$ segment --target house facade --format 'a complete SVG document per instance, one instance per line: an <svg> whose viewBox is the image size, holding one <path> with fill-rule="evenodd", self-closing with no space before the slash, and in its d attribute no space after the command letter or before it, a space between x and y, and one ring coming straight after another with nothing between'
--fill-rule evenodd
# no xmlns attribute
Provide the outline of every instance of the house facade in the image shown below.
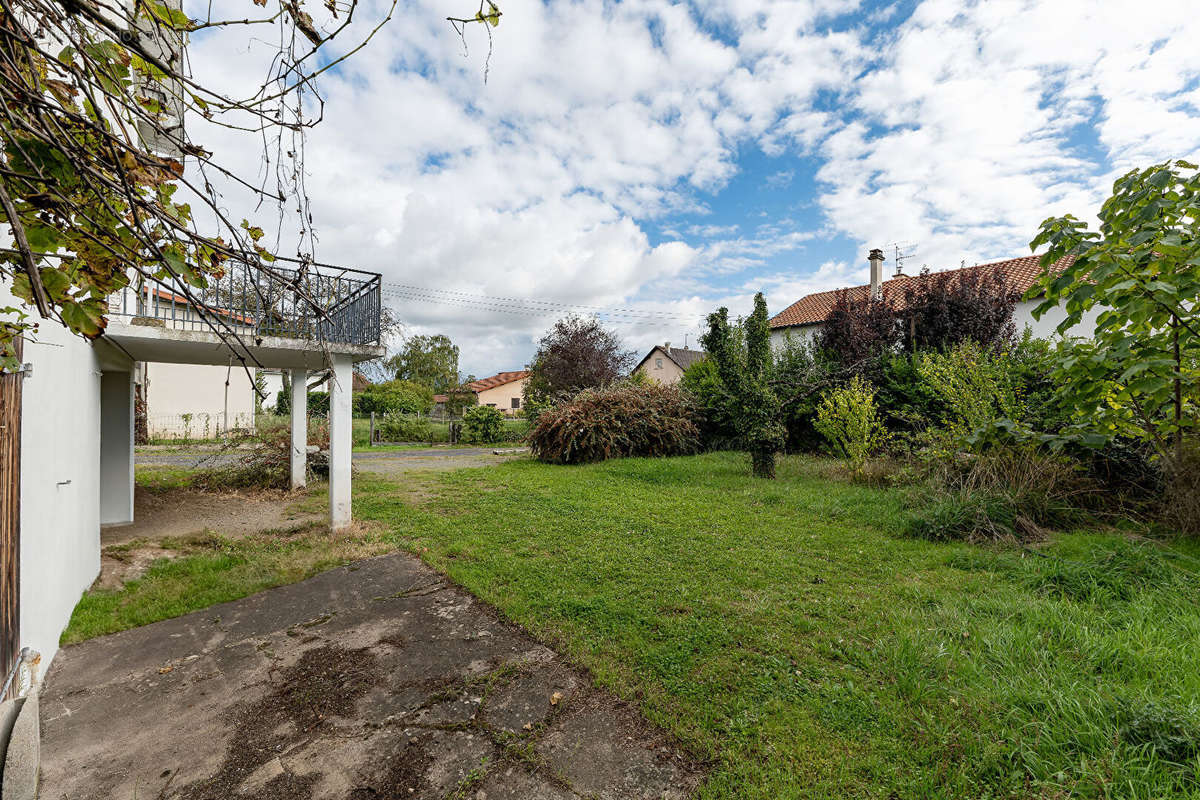
<svg viewBox="0 0 1200 800"><path fill-rule="evenodd" d="M786 308L770 320L772 346L777 349L789 341L806 343L812 341L832 312L841 288L807 295ZM887 280L883 279L883 255L881 250L872 250L869 256L871 283L848 288L851 300L863 301L869 296L890 298L901 311L904 307L904 292L918 279L900 273ZM989 274L998 270L1012 290L1022 295L1035 285L1041 272L1040 256L1032 255L948 270L951 275L979 271ZM1035 338L1049 338L1056 335L1057 327L1067 316L1064 308L1051 309L1039 319L1034 319L1033 314L1041 299L1018 300L1014 307L1013 320L1019 335L1028 328ZM1070 332L1074 335L1089 335L1100 311L1093 308ZM1059 270L1066 265L1059 263L1054 267Z"/></svg>
<svg viewBox="0 0 1200 800"><path fill-rule="evenodd" d="M686 369L696 362L705 359L707 354L703 351L684 348L673 348L669 341L660 346L655 346L639 363L634 370L659 383L673 385L681 380Z"/></svg>
<svg viewBox="0 0 1200 800"><path fill-rule="evenodd" d="M475 393L478 405L494 407L509 416L516 416L522 408L524 388L531 373L527 370L504 372L466 384Z"/></svg>
<svg viewBox="0 0 1200 800"><path fill-rule="evenodd" d="M232 308L229 291L197 290L190 301L205 311L181 318L179 304L148 303L146 294L129 288L111 299L109 323L103 336L88 342L52 320L41 320L39 330L22 341L21 372L0 378L0 408L9 410L0 438L5 453L15 454L0 470L6 484L0 498L0 573L17 579L0 581L0 604L6 637L0 657L5 672L23 646L41 653L39 672L48 668L76 603L100 572L100 528L131 523L134 518L134 466L135 378L139 365L203 366L220 371L247 363L290 370L294 386L304 386L310 372L330 371L330 525L335 531L350 525L351 397L353 363L383 355L379 342L380 278L376 274L341 270L326 279L328 306L318 313L297 302L281 313L278 305ZM304 391L293 393L292 420L292 486L304 485L307 454L307 412ZM4 286L0 286L0 307L24 305Z"/></svg>

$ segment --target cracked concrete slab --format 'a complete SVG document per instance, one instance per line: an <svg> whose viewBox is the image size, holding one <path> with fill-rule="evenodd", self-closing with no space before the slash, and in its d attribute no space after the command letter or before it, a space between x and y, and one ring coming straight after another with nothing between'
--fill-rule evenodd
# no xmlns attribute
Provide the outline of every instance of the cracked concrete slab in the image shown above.
<svg viewBox="0 0 1200 800"><path fill-rule="evenodd" d="M174 619L67 647L55 659L41 695L43 797L68 800L156 798L180 800L250 797L267 799L488 798L684 798L694 791L703 774L664 734L541 645L417 559L393 553L319 575L311 579Z"/></svg>

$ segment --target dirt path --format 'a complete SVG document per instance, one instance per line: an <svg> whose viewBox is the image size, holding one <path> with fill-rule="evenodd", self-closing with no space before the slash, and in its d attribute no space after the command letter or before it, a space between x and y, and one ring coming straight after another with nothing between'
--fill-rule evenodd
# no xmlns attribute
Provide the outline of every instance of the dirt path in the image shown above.
<svg viewBox="0 0 1200 800"><path fill-rule="evenodd" d="M135 522L131 525L104 528L101 537L102 546L128 542L135 539L157 540L208 531L234 537L242 536L267 530L287 528L322 521L323 515L298 511L294 508L300 497L281 492L253 492L213 493L182 489L163 491L149 491L139 487L135 491Z"/></svg>
<svg viewBox="0 0 1200 800"><path fill-rule="evenodd" d="M324 573L308 580L173 619L66 647L55 658L41 694L42 796L78 800L142 797L169 800L213 800L242 797L301 800L477 798L535 800L683 800L703 777L701 767L684 757L671 738L515 626L499 620L494 611L412 556L394 553Z"/></svg>

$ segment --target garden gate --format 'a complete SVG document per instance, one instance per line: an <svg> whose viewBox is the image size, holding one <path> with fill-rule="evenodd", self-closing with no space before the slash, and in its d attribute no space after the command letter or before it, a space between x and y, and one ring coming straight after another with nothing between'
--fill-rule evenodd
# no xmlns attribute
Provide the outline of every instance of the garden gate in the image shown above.
<svg viewBox="0 0 1200 800"><path fill-rule="evenodd" d="M21 422L21 402L23 371L0 373L0 683L7 676L15 662L20 648L19 623L19 558L20 502ZM22 355L22 343L19 338L15 344L18 363Z"/></svg>

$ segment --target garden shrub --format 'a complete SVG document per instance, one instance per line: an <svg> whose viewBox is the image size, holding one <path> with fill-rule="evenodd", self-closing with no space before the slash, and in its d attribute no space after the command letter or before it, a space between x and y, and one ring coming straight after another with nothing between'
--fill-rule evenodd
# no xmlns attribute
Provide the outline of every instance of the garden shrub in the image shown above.
<svg viewBox="0 0 1200 800"><path fill-rule="evenodd" d="M585 463L630 456L671 456L697 452L700 447L699 410L690 395L678 386L654 385L633 385L626 383L611 387L584 390L573 399L543 412L528 435L532 451L541 460L558 464Z"/></svg>
<svg viewBox="0 0 1200 800"><path fill-rule="evenodd" d="M500 441L504 424L504 418L502 412L492 406L474 406L464 411L463 418L463 437L465 441L472 443L490 443Z"/></svg>
<svg viewBox="0 0 1200 800"><path fill-rule="evenodd" d="M251 488L286 490L290 488L291 470L291 440L290 425L280 424L265 426L256 431L241 431L230 439L213 458L217 458L226 453L248 450L231 464L202 467L193 475L192 485L199 489L216 490ZM309 421L308 444L317 446L318 451L307 455L306 461L308 477L328 477L329 426L324 419Z"/></svg>
<svg viewBox="0 0 1200 800"><path fill-rule="evenodd" d="M815 428L825 437L834 453L843 458L848 468L857 473L866 466L867 458L881 447L887 440L887 434L875 403L874 388L857 374L844 386L833 389L824 394L816 410Z"/></svg>
<svg viewBox="0 0 1200 800"><path fill-rule="evenodd" d="M355 395L354 400L354 411L361 416L368 416L373 413L380 415L395 413L419 414L428 412L433 407L433 393L429 388L411 381L393 380L378 384L373 384Z"/></svg>
<svg viewBox="0 0 1200 800"><path fill-rule="evenodd" d="M387 414L376 424L380 441L389 442L428 442L438 438L435 434L435 427L429 421L416 416L404 414Z"/></svg>
<svg viewBox="0 0 1200 800"><path fill-rule="evenodd" d="M683 375L680 384L691 397L701 412L698 423L705 446L716 449L738 449L738 436L728 404L728 396L719 377L715 360L704 359L689 366Z"/></svg>
<svg viewBox="0 0 1200 800"><path fill-rule="evenodd" d="M921 353L916 356L915 367L923 382L944 403L945 409L942 419L945 433L960 447L972 433L998 419L1019 420L1023 413L1022 392L1015 363L1006 351L990 351L968 340L946 352Z"/></svg>
<svg viewBox="0 0 1200 800"><path fill-rule="evenodd" d="M309 415L319 417L327 417L329 412L330 404L330 394L326 391L311 391L307 393L306 402L306 408Z"/></svg>

